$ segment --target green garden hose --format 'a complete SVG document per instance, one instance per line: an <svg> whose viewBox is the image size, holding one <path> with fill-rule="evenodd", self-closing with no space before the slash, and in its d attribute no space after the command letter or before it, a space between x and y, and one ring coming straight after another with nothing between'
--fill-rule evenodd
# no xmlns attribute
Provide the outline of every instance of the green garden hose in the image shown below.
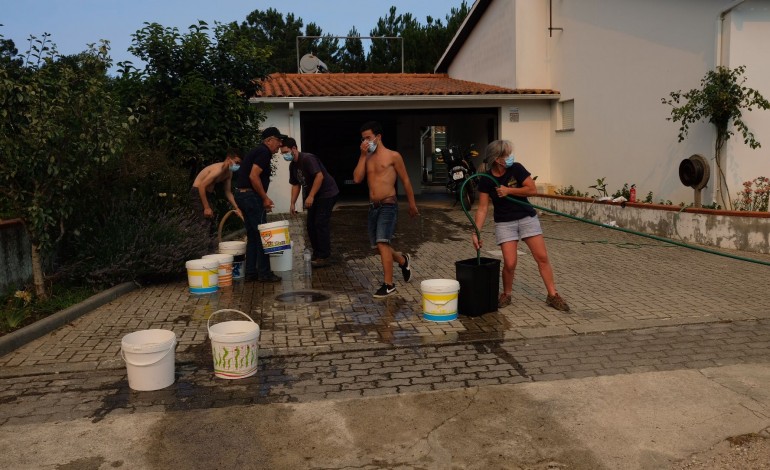
<svg viewBox="0 0 770 470"><path fill-rule="evenodd" d="M683 247L711 254L727 257L732 259L770 266L770 262L729 254L673 240L620 227L614 226L575 216L551 209L518 200L508 196L507 199L521 205L530 206L536 209L605 228L611 229ZM491 175L484 173L477 173L469 178L461 185L460 192L460 199L463 210L470 221L480 241L481 235L479 230L465 205L464 193L465 187L472 179L480 177L486 177L492 180L497 185L497 181ZM477 261L480 265L480 249L477 249Z"/></svg>

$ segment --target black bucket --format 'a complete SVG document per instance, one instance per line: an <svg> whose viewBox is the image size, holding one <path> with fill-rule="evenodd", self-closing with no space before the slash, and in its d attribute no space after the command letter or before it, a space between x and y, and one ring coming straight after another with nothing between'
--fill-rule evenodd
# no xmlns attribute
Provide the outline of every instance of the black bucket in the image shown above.
<svg viewBox="0 0 770 470"><path fill-rule="evenodd" d="M460 285L458 300L458 308L459 314L469 316L477 316L486 313L496 311L498 307L498 299L500 272L500 259L481 257L479 265L478 258L456 261L456 279Z"/></svg>

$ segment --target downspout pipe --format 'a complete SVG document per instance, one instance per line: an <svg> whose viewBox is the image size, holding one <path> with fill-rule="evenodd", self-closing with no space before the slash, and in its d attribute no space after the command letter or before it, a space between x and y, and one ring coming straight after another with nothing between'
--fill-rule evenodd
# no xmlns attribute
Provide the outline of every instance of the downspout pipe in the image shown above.
<svg viewBox="0 0 770 470"><path fill-rule="evenodd" d="M289 124L288 129L289 127L289 136L295 138L296 141L296 138L294 135L294 127L293 125L294 121L293 116L294 118L294 102L290 100L288 109L289 111L288 116Z"/></svg>

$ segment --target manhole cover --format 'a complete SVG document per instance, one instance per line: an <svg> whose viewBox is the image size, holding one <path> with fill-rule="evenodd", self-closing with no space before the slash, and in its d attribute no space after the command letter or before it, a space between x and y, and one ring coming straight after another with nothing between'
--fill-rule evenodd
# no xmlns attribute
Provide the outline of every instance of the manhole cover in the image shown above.
<svg viewBox="0 0 770 470"><path fill-rule="evenodd" d="M295 291L281 294L276 297L276 300L288 303L307 303L323 301L330 299L329 295L324 294L316 291Z"/></svg>

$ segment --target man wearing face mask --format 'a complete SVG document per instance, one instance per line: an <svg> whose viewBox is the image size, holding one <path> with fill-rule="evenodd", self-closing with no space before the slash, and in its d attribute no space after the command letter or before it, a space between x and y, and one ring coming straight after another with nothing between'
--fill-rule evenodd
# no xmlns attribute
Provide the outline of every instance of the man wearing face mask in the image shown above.
<svg viewBox="0 0 770 470"><path fill-rule="evenodd" d="M486 219L490 199L494 208L493 213L495 225L496 241L502 250L504 264L502 275L503 290L498 299L498 308L506 307L512 303L512 288L517 260L517 250L519 241L524 241L537 263L539 272L547 290L546 305L560 311L569 311L569 307L556 290L553 272L548 256L542 230L535 210L529 203L527 197L537 195L536 185L530 174L522 164L514 161L512 142L505 140L497 140L489 144L485 151L485 162L494 181L485 177L480 179L478 186L479 194L479 202L474 220L480 232ZM475 231L472 235L472 242L477 251L483 246ZM514 202L507 198L512 198L525 204Z"/></svg>
<svg viewBox="0 0 770 470"><path fill-rule="evenodd" d="M215 229L215 216L210 197L214 192L216 184L222 183L226 198L238 215L243 218L242 214L237 205L232 192L232 174L238 170L241 163L241 156L239 151L235 149L229 149L223 162L209 165L199 172L194 181L190 193L190 199L196 214L200 216L203 224L208 230L209 235L212 236L212 244L214 243L213 236Z"/></svg>
<svg viewBox="0 0 770 470"><path fill-rule="evenodd" d="M370 121L361 126L361 139L359 160L353 175L354 182L358 184L366 179L369 189L369 199L368 230L371 247L378 250L384 272L384 283L374 294L374 298L383 298L395 292L396 288L393 279L393 263L396 262L400 267L404 281L409 282L412 273L408 254L395 251L391 245L391 240L396 228L398 205L396 190L397 179L401 180L409 205L408 211L411 218L419 215L410 181L405 166L403 158L398 152L386 148L382 141L382 127L378 122Z"/></svg>
<svg viewBox="0 0 770 470"><path fill-rule="evenodd" d="M272 169L271 164L272 155L277 152L286 136L274 127L267 127L261 134L262 142L245 156L237 176L237 189L235 199L243 214L247 235L247 241L244 271L246 281L275 282L280 282L281 278L271 271L269 261L269 256L265 253L258 226L267 222L266 213L273 210L274 204L267 194Z"/></svg>
<svg viewBox="0 0 770 470"><path fill-rule="evenodd" d="M299 151L295 139L289 137L283 141L281 152L284 159L289 162L289 181L292 186L291 195L290 214L296 214L296 204L301 188L303 196L304 206L307 212L306 224L309 241L312 248L311 263L313 267L323 267L329 265L331 252L330 231L330 222L331 214L339 193L337 184L316 155Z"/></svg>

